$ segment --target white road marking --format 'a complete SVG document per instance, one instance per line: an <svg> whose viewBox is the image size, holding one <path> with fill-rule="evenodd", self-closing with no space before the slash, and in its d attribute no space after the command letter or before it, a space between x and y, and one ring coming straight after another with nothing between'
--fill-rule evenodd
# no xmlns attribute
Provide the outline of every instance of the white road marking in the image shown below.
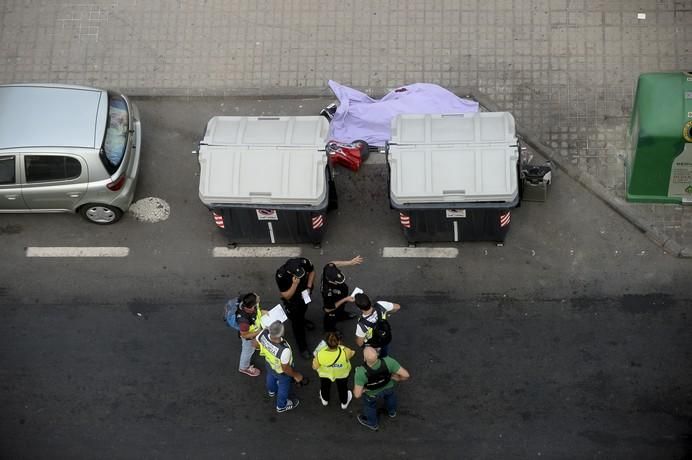
<svg viewBox="0 0 692 460"><path fill-rule="evenodd" d="M456 258L458 255L458 248L429 248L393 247L384 247L382 253L382 257L393 258Z"/></svg>
<svg viewBox="0 0 692 460"><path fill-rule="evenodd" d="M26 257L42 257L46 258L55 257L126 257L129 255L129 247L26 247Z"/></svg>
<svg viewBox="0 0 692 460"><path fill-rule="evenodd" d="M267 222L270 235L270 239L271 243L275 243L275 238L273 230L273 227L271 222Z"/></svg>
<svg viewBox="0 0 692 460"><path fill-rule="evenodd" d="M261 257L283 257L281 258L297 257L301 255L301 247L239 247L235 248L221 247L214 247L212 251L213 257L234 257L238 258Z"/></svg>

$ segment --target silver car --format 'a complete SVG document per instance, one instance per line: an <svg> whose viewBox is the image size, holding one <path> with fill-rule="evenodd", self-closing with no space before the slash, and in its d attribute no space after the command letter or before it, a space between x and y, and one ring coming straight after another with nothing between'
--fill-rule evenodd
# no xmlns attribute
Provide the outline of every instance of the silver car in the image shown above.
<svg viewBox="0 0 692 460"><path fill-rule="evenodd" d="M78 212L89 221L99 224L110 224L119 220L133 200L140 162L141 126L138 108L125 96L109 91L85 87L49 84L14 84L0 86L0 213L49 212Z"/></svg>

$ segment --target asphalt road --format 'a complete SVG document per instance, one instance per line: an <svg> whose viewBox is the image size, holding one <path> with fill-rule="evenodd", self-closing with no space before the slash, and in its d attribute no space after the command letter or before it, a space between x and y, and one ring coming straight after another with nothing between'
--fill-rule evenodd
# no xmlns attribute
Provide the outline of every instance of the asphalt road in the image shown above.
<svg viewBox="0 0 692 460"><path fill-rule="evenodd" d="M385 165L367 163L358 174L340 170L337 178L341 207L328 217L328 233L321 248L300 247L317 265L362 254L366 264L346 270L350 281L375 297L400 302L403 310L392 319L395 335L391 353L412 373L412 380L400 385L400 417L382 421L379 433L372 433L356 423L357 401L347 411L319 405L316 381L297 391L302 405L293 412L276 415L260 381L237 373L238 339L220 320L225 298L244 290L257 290L269 305L278 300L272 277L280 258L212 258L212 249L227 244L197 196L198 170L195 149L208 118L215 114L313 114L326 103L322 100L282 100L178 98L138 99L144 124L144 163L136 198L159 197L171 205L170 219L159 223L142 223L129 216L115 226L97 227L70 215L1 215L2 260L0 271L0 455L5 458L213 458L318 457L347 458L376 450L381 458L681 458L691 453L692 377L690 370L690 262L666 255L592 195L558 172L547 203L525 203L512 214L512 227L504 247L482 243L422 245L459 248L459 256L451 259L391 259L382 257L383 247L406 247L395 212L388 208ZM38 259L24 256L29 246L128 246L130 255L120 259ZM352 343L353 323L345 326L347 343ZM318 308L312 307L311 318L319 322ZM309 376L307 362L298 363Z"/></svg>

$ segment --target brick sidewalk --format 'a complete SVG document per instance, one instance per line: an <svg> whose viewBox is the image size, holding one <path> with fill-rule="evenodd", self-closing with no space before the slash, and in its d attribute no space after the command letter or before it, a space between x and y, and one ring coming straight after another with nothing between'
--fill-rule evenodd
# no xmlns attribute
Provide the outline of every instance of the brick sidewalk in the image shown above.
<svg viewBox="0 0 692 460"><path fill-rule="evenodd" d="M487 95L498 107L509 111L568 163L590 174L616 197L624 196L624 157L626 131L636 77L642 72L692 69L692 5L689 0L355 0L342 2L318 0L100 0L82 3L53 0L5 0L0 3L1 32L0 83L49 81L117 88L135 95L327 94L326 81L330 78L377 95L402 84L421 81L437 83L450 88L468 88ZM630 205L653 225L688 247L692 247L692 208L667 205Z"/></svg>

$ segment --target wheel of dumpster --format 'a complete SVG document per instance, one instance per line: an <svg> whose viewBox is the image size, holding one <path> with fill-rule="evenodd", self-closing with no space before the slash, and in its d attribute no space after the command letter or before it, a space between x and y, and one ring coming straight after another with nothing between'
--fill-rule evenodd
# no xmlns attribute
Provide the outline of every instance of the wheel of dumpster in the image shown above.
<svg viewBox="0 0 692 460"><path fill-rule="evenodd" d="M683 137L687 143L692 143L692 119L685 124L685 125L683 129Z"/></svg>

